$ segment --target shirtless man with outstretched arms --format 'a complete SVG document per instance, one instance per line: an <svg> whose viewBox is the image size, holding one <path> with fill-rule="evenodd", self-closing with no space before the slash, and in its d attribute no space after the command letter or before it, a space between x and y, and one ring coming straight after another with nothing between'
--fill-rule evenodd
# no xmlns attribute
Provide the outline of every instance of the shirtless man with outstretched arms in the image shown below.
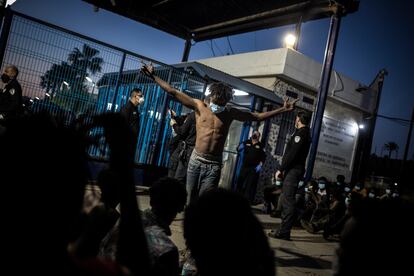
<svg viewBox="0 0 414 276"><path fill-rule="evenodd" d="M283 107L271 111L258 113L240 110L235 108L226 106L228 102L232 99L233 93L232 88L223 83L213 83L210 87L210 103L208 106L201 100L195 99L172 87L156 75L152 65L143 65L140 71L155 81L162 89L184 105L194 110L196 115L196 139L195 148L191 156L188 167L186 188L187 188L188 197L187 204L194 198L206 191L217 187L220 178L222 162L222 154L230 126L233 120L244 121L262 121L281 113L293 110L297 99L291 102L285 99Z"/></svg>

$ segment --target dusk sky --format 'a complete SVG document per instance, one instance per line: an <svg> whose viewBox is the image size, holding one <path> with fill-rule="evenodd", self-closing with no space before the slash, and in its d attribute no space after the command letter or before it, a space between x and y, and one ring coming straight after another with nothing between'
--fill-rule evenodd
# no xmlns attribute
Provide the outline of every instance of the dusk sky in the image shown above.
<svg viewBox="0 0 414 276"><path fill-rule="evenodd" d="M409 120L414 106L414 92L412 88L414 55L412 35L414 34L414 25L411 18L411 12L414 8L414 1L394 0L361 0L359 11L343 18L335 58L334 69L343 74L368 86L381 68L386 68L389 73L384 82L379 114L392 117L399 117ZM17 11L136 53L170 64L180 62L185 41L147 26L103 10L95 13L91 5L80 0L17 0L12 8ZM233 51L239 53L271 49L282 47L283 36L286 32L295 30L293 25L280 28L263 30L229 37ZM322 63L329 24L329 18L303 24L298 51ZM394 141L400 146L399 158L402 158L408 130L408 123L399 123L378 117L372 150L379 154L384 143ZM214 54L209 41L197 43L192 47L189 60L193 60L229 54L230 49L227 38L213 40ZM408 158L412 159L414 155L414 138L413 136Z"/></svg>

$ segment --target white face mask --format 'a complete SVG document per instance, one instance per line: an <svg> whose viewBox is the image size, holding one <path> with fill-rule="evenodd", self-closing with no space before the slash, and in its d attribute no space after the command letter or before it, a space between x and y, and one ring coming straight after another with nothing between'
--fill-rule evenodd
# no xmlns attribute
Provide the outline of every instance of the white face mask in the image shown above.
<svg viewBox="0 0 414 276"><path fill-rule="evenodd" d="M390 189L386 189L386 193L389 194L391 193L391 190Z"/></svg>
<svg viewBox="0 0 414 276"><path fill-rule="evenodd" d="M144 103L144 97L140 97L138 101L138 105L139 103L140 105Z"/></svg>
<svg viewBox="0 0 414 276"><path fill-rule="evenodd" d="M219 113L223 111L224 111L225 107L226 106L220 106L211 102L210 103L210 110L214 113Z"/></svg>
<svg viewBox="0 0 414 276"><path fill-rule="evenodd" d="M375 194L373 193L369 193L368 197L369 195L369 198L374 198L375 196Z"/></svg>

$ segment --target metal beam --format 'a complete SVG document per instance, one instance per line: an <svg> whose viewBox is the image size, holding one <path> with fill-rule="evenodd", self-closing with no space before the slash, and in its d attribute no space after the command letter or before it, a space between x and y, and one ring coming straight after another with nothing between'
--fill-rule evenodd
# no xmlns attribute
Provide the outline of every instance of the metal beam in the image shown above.
<svg viewBox="0 0 414 276"><path fill-rule="evenodd" d="M407 138L405 146L403 159L401 167L401 171L400 175L406 175L404 174L405 170L405 167L407 160L410 144L411 141L412 131L414 123L414 106L413 108L411 118L409 132L408 130Z"/></svg>
<svg viewBox="0 0 414 276"><path fill-rule="evenodd" d="M185 43L184 51L183 54L181 62L185 62L188 61L189 56L192 44L191 46L191 39L187 39Z"/></svg>
<svg viewBox="0 0 414 276"><path fill-rule="evenodd" d="M126 57L126 53L123 53L123 54L120 66L119 72L117 76L116 83L114 91L114 95L112 101L111 109L110 110L111 112L115 112L116 110L116 103L119 92L120 85L122 81L122 78L124 67Z"/></svg>
<svg viewBox="0 0 414 276"><path fill-rule="evenodd" d="M4 57L6 51L7 43L10 31L13 18L13 14L9 8L5 9L4 8L4 13L3 22L1 26L0 45L0 66L2 65Z"/></svg>
<svg viewBox="0 0 414 276"><path fill-rule="evenodd" d="M234 21L241 21L238 23L232 23L232 20L202 28L190 30L193 34L193 39L197 42L210 39L242 33L259 30L266 28L270 28L288 25L297 23L300 18L302 22L323 18L334 13L336 9L332 6L325 6L309 7L310 8L293 10L290 13L278 12L280 9L274 11L262 16L254 15L258 17L253 19L249 17L233 20Z"/></svg>
<svg viewBox="0 0 414 276"><path fill-rule="evenodd" d="M206 26L190 30L195 33L208 31L210 30L224 28L233 25L238 25L246 23L246 22L259 21L262 19L284 15L291 12L296 12L308 8L312 1L307 1L302 3L296 4L286 7L276 9L268 11L239 18Z"/></svg>

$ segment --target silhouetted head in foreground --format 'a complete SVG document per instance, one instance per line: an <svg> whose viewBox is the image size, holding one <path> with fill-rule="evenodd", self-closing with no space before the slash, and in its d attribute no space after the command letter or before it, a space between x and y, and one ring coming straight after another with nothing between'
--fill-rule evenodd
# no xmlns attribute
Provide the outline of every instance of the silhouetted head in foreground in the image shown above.
<svg viewBox="0 0 414 276"><path fill-rule="evenodd" d="M412 216L414 209L412 203L403 202L399 200L379 201L364 199L359 202L352 210L352 216L347 222L341 236L340 246L337 252L338 261L334 266L334 275L405 275L412 267L412 254L409 253L414 243L413 235Z"/></svg>
<svg viewBox="0 0 414 276"><path fill-rule="evenodd" d="M179 180L169 177L165 177L160 179L153 184L150 189L150 203L152 210L162 221L168 225L170 225L178 213L183 211L186 201L187 195L186 190L184 186Z"/></svg>
<svg viewBox="0 0 414 276"><path fill-rule="evenodd" d="M36 265L33 270L61 265L65 258L67 242L72 238L74 227L77 223L82 205L84 188L87 178L85 149L82 139L71 130L58 127L53 119L46 114L39 114L28 117L17 119L10 123L5 133L0 138L1 166L2 200L3 210L7 210L4 219L7 223L7 241L3 245L9 256L12 260L17 258L22 264L30 262ZM25 265L14 268L22 269Z"/></svg>
<svg viewBox="0 0 414 276"><path fill-rule="evenodd" d="M200 276L219 275L274 275L275 271L274 259L274 255L269 245L260 223L251 211L250 206L247 200L238 194L222 189L217 189L205 193L187 207L185 214L184 227L184 235L187 244L195 260Z"/></svg>

